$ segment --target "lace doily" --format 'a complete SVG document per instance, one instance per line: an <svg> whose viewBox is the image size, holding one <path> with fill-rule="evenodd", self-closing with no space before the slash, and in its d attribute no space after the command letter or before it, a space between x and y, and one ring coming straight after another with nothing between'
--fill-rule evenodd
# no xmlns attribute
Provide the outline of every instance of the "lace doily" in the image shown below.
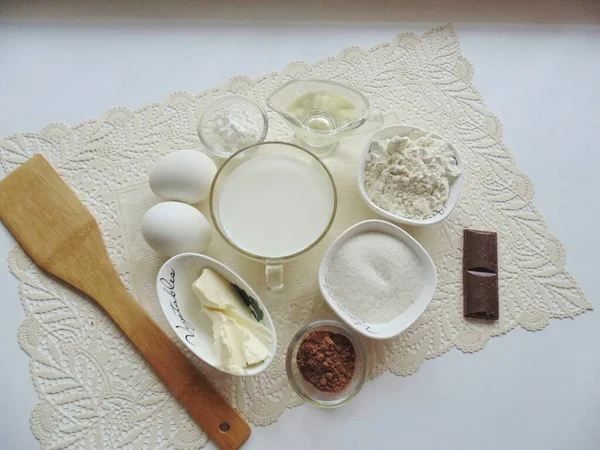
<svg viewBox="0 0 600 450"><path fill-rule="evenodd" d="M196 130L196 119L212 98L227 91L248 95L264 105L268 94L289 79L306 76L337 80L361 90L386 116L386 123L401 123L431 130L453 141L463 157L467 171L461 201L449 218L436 226L407 229L428 249L438 269L438 290L429 308L415 324L396 339L383 342L368 341L370 379L388 371L404 376L416 372L425 359L437 357L454 347L466 352L480 351L491 336L498 336L518 326L539 331L553 318L573 317L592 307L565 268L565 249L550 233L533 203L533 186L502 143L501 122L487 110L481 95L472 85L473 68L460 53L458 39L451 26L434 29L421 36L406 34L367 50L351 46L338 55L312 64L295 61L279 72L252 79L238 76L220 87L195 94L176 92L163 101L134 111L115 107L99 118L75 125L50 124L36 134L20 133L0 140L0 162L5 173L13 170L35 153L43 153L97 218L112 259L128 288L164 330L174 337L159 308L155 291L155 276L162 262L142 241L139 222L147 208L158 201L147 188L147 169L154 161L170 151L187 148L202 149ZM40 399L31 417L32 430L44 448L155 448L196 449L207 442L204 433L192 422L109 318L90 300L40 271L18 246L9 255L9 266L20 282L19 294L27 316L19 331L19 344L31 356L30 369ZM333 228L321 245L286 266L286 291L274 296L264 289L264 268L234 252L216 237L208 253L236 271L262 295L276 325L279 343L275 360L267 371L255 377L236 378L201 367L231 402L254 425L269 425L287 409L301 403L288 384L284 366L285 349L292 335L306 322L331 314L317 291L317 268L322 254L335 237L353 223L373 216L361 200L356 184L356 165L368 133L366 129L342 142L337 152L325 160L335 177L341 201ZM496 230L499 234L501 309L499 322L466 321L462 315L462 227ZM291 140L291 130L271 112L269 139ZM207 204L198 205L208 217Z"/></svg>

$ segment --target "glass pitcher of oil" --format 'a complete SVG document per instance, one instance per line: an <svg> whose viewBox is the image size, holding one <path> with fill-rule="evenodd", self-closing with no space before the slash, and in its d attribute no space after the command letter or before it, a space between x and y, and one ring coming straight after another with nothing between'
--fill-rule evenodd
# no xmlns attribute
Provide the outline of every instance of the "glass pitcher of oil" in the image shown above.
<svg viewBox="0 0 600 450"><path fill-rule="evenodd" d="M367 122L371 122L376 126L381 126L383 122L383 117L381 113L371 108L367 99L358 91L343 84L327 80L311 79L296 79L283 85L271 94L267 100L267 105L285 119L292 126L298 144L318 156L325 156L335 149L340 139Z"/></svg>

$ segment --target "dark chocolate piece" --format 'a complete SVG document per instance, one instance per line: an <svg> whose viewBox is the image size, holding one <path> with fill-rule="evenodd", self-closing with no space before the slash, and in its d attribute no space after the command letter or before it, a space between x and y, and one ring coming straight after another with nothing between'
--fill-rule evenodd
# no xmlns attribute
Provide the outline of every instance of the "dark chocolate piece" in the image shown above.
<svg viewBox="0 0 600 450"><path fill-rule="evenodd" d="M482 272L476 272L466 271L465 278L465 288L464 317L479 318L490 320L497 320L499 316L498 287L498 278L497 274Z"/></svg>
<svg viewBox="0 0 600 450"><path fill-rule="evenodd" d="M466 270L493 273L497 273L498 269L497 264L497 236L495 232L483 231L464 229L464 266Z"/></svg>
<svg viewBox="0 0 600 450"><path fill-rule="evenodd" d="M497 250L497 234L492 232L464 229L463 265L463 305L465 317L478 318L490 320L497 320L499 315L498 269Z"/></svg>

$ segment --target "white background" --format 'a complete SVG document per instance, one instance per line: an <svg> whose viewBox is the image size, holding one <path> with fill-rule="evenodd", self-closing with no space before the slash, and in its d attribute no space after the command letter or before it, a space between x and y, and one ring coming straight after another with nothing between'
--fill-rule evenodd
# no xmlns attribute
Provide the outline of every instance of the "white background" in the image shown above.
<svg viewBox="0 0 600 450"><path fill-rule="evenodd" d="M596 310L573 320L554 321L542 332L511 331L508 335L491 339L483 351L472 355L453 350L440 358L426 362L414 376L402 378L387 374L369 383L354 401L338 410L320 410L306 405L287 411L273 426L255 428L247 449L435 449L600 449L600 315ZM252 76L278 70L292 60L312 61L335 54L347 45L372 46L406 31L422 33L434 24L381 23L313 24L218 23L118 20L24 20L22 11L0 21L0 137L19 131L36 131L52 120L70 124L96 117L113 106L141 107L176 90L195 92L224 83L231 76L242 74ZM568 248L568 267L598 308L600 256L599 219L600 142L597 135L600 124L600 14L589 1L589 10L579 18L567 17L568 24L557 24L535 15L532 20L547 22L543 25L477 24L455 23L463 54L475 65L475 83L492 111L503 120L505 142L536 187L535 205L543 212L551 230ZM17 281L9 274L4 258L14 242L6 230L0 226L0 362L0 449L31 449L40 447L29 429L29 417L37 398L28 370L29 358L17 345L16 332L24 316L17 293Z"/></svg>

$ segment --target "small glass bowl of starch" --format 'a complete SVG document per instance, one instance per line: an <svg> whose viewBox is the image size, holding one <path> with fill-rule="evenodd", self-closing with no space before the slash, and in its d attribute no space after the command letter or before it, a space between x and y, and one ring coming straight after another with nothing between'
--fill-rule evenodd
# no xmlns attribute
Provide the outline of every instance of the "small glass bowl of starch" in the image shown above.
<svg viewBox="0 0 600 450"><path fill-rule="evenodd" d="M245 96L232 94L219 97L213 100L204 110L198 122L197 129L201 141L208 151L221 158L227 158L237 151L265 141L268 130L268 120L264 109L255 101Z"/></svg>

